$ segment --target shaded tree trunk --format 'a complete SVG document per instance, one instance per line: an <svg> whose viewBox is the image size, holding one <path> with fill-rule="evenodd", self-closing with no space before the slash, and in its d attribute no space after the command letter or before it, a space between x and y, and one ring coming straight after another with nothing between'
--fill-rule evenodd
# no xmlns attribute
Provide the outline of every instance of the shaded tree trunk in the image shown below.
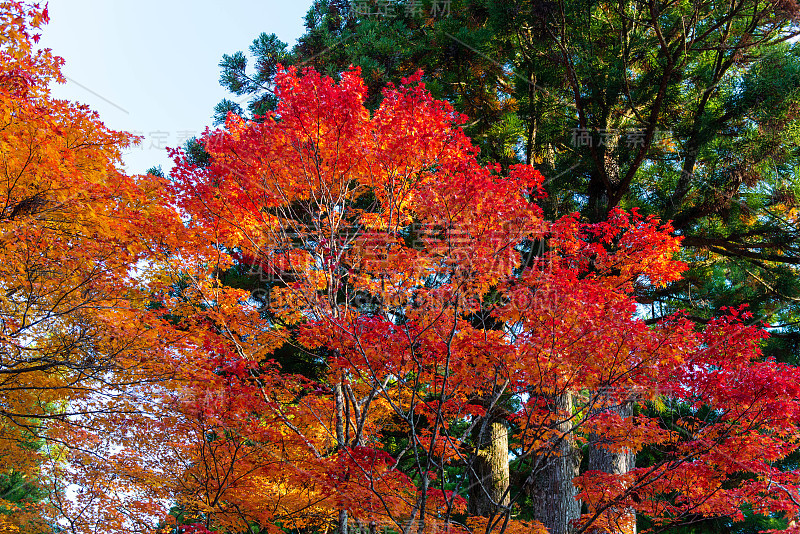
<svg viewBox="0 0 800 534"><path fill-rule="evenodd" d="M577 491L572 481L579 474L580 454L571 431L572 423L571 419L573 404L571 393L566 392L553 398L553 410L560 414L556 428L561 434L553 444L553 450L549 457L543 459L544 463L525 484L525 491L533 499L533 517L544 525L551 534L569 534L572 530L572 521L578 519L581 513L581 502L575 499Z"/></svg>
<svg viewBox="0 0 800 534"><path fill-rule="evenodd" d="M475 515L490 516L497 513L503 513L505 507L509 506L509 466L508 443L508 430L503 422L495 420L485 425L485 429L479 432L478 445L478 450L473 459L470 471L469 513Z"/></svg>
<svg viewBox="0 0 800 534"><path fill-rule="evenodd" d="M620 451L611 451L602 446L614 443L604 436L591 435L588 446L588 470L595 470L613 474L624 474L635 467L635 453L628 449ZM613 508L608 511L612 524L616 524L616 528L612 530L612 534L636 534L637 530L636 525L635 511L629 508ZM615 400L601 397L601 402L607 405L605 410L615 412L625 419L633 416L633 405L627 400ZM596 533L601 531L589 529L589 532Z"/></svg>
<svg viewBox="0 0 800 534"><path fill-rule="evenodd" d="M346 400L342 381L335 383L333 388L336 408L335 419L335 427L337 443L337 449L341 450L346 447L345 425L347 424L345 417L345 406ZM340 534L347 534L348 530L348 514L347 510L343 509L338 511L338 529Z"/></svg>

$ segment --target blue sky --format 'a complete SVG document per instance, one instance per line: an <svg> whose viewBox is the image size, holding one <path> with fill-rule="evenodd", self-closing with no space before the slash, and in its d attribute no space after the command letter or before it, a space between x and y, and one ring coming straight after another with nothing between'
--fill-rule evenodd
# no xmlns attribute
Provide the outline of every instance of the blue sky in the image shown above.
<svg viewBox="0 0 800 534"><path fill-rule="evenodd" d="M146 137L141 145L124 156L126 170L131 173L142 173L151 166L159 164L167 171L171 163L163 146L181 146L186 138L197 135L212 122L213 107L223 98L231 96L219 84L219 61L223 54L246 49L260 32L273 33L291 46L303 32L303 18L312 0L227 0L223 1L137 0L49 0L50 22L44 29L41 44L65 59L64 74L68 79L67 84L52 87L53 96L88 104L110 128L132 132Z"/></svg>

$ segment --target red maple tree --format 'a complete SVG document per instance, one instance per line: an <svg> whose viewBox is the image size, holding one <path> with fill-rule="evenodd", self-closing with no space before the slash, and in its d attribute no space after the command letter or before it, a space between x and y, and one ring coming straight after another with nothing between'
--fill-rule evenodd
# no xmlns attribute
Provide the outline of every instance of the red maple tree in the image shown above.
<svg viewBox="0 0 800 534"><path fill-rule="evenodd" d="M456 125L463 120L445 103L433 100L417 75L385 90L381 107L371 115L364 107L365 89L357 69L344 73L337 83L314 72L289 69L277 75L278 109L255 123L230 115L224 130L206 132L201 142L212 158L209 167L196 167L178 151L172 191L187 222L187 240L206 261L192 263L204 301L231 315L254 304L240 291L220 285L220 273L237 262L262 275L261 326L242 333L228 326L225 360L235 367L200 388L218 388L231 403L212 412L229 448L241 442L248 452L232 469L241 475L237 484L215 487L219 498L203 510L222 525L245 519L285 527L379 523L422 530L441 527L495 531L543 527L517 521L519 496L507 479L477 477L483 439L495 424L514 459L534 472L559 456L563 442L590 442L598 451L630 456L646 448L657 453L651 466L587 470L573 480L589 512L574 521L577 531L633 531L635 513L648 515L659 526L691 516L739 515L745 503L759 513L797 514L797 474L773 466L797 447L798 371L762 358L758 344L765 335L742 310L733 310L700 330L680 316L648 327L631 296L635 284L662 285L679 279L684 265L673 259L679 245L668 224L631 212L614 211L606 223L584 224L573 214L548 223L534 201L543 195L541 174L524 165L506 170L477 163L476 150ZM320 381L283 373L269 355L276 347L293 343L326 365ZM481 518L464 519L463 500L484 492L491 499ZM448 467L458 465L468 473L460 479L448 478ZM542 242L539 255L520 254ZM567 397L567 408L553 401Z"/></svg>

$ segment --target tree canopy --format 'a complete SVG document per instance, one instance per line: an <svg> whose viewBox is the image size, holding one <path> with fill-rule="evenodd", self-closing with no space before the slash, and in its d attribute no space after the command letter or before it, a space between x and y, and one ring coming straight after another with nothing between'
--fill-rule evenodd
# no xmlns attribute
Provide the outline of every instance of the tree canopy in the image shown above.
<svg viewBox="0 0 800 534"><path fill-rule="evenodd" d="M0 4L0 449L0 531L206 533L287 532L626 533L755 516L770 532L796 532L800 508L800 475L795 460L800 442L800 370L769 341L765 312L793 302L795 47L795 4L742 1L723 5L707 2L453 2L448 16L398 1L393 17L368 17L345 2L315 2L307 19L308 32L291 51L271 35L254 41L257 74L248 74L243 53L223 57L223 82L238 95L253 94L248 113L223 102L224 123L173 153L175 168L132 177L119 170L120 152L136 138L110 130L87 107L50 97L47 83L60 80L61 59L34 47L48 10L15 1ZM622 142L633 129L641 142Z"/></svg>
<svg viewBox="0 0 800 534"><path fill-rule="evenodd" d="M610 209L635 207L669 221L683 238L684 258L692 268L679 282L637 296L656 319L685 308L701 323L720 313L722 306L748 304L757 316L776 326L770 352L783 359L796 357L797 242L796 205L798 59L796 46L798 6L793 2L643 2L454 0L446 2L397 2L392 10L381 9L381 2L314 1L306 19L307 30L292 50L273 36L261 35L253 42L254 70L249 70L245 53L223 56L221 84L238 96L250 95L249 111L254 116L274 105L273 85L276 62L310 66L335 77L351 64L361 67L372 96L367 107L376 107L382 86L422 69L431 92L471 118L464 129L480 149L485 161L532 164L547 177L545 187L551 196L541 205L552 218L576 210L594 222L605 219ZM218 121L231 108L223 101L217 109Z"/></svg>
<svg viewBox="0 0 800 534"><path fill-rule="evenodd" d="M230 115L223 130L209 131L201 140L211 164L197 167L179 153L173 177L179 206L191 219L189 231L202 235L210 253L254 268L269 292L261 303L266 318L262 331L273 346L289 339L326 362L326 376L315 382L296 375L291 383L261 356L264 340L249 348L256 335L238 336L224 359L247 362L243 371L227 373L224 397L245 403L261 433L272 425L302 453L302 469L286 472L286 458L270 452L268 465L281 466L275 476L259 470L261 480L283 480L284 508L263 510L267 497L236 502L236 513L265 527L322 528L324 521L389 524L395 529L428 528L433 524L490 531L543 528L519 503L523 493L507 481L499 490L478 477L481 444L494 425L486 415L502 408L496 418L522 476L533 477L557 457L561 440L591 441L603 435L602 448L617 453L647 449L658 457L654 464L620 473L585 470L575 481L587 510L576 522L578 532L630 527L634 512L650 517L656 524L672 524L690 516L741 515L740 506L755 502L759 513L794 512L792 475L771 465L792 452L794 368L763 359L757 344L766 334L746 322L750 314L733 308L698 332L679 314L651 326L635 314L634 288L643 283L657 288L678 279L686 265L672 258L680 240L656 218L614 210L607 222L584 223L573 213L549 223L533 201L544 196L543 177L529 165L481 165L475 149L457 125L466 119L428 93L418 74L387 90L373 114L365 106L368 92L357 70L344 73L339 84L314 72L277 69L276 109L254 122ZM493 505L474 515L465 514L464 503L477 483ZM253 449L251 474L259 468L260 451L281 442L273 436L264 444L232 434L226 443L248 442ZM546 252L522 262L524 243L547 242ZM211 529L214 515L231 520L220 499L218 510L205 510ZM560 409L551 399L572 392L570 409ZM240 433L244 415L224 404ZM635 405L635 415L623 418L613 407ZM235 500L236 485L225 488ZM758 442L752 458L745 451Z"/></svg>

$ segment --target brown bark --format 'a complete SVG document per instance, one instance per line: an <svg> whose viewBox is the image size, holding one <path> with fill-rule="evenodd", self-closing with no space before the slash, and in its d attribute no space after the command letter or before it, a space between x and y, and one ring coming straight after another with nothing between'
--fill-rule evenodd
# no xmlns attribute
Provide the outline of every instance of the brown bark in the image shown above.
<svg viewBox="0 0 800 534"><path fill-rule="evenodd" d="M346 447L345 425L347 424L345 417L345 406L346 400L342 380L334 385L334 397L336 409L335 418L335 427L337 443L337 447L340 451ZM338 511L338 529L340 534L347 534L348 530L348 511L343 509Z"/></svg>
<svg viewBox="0 0 800 534"><path fill-rule="evenodd" d="M504 512L504 508L509 505L509 479L508 430L502 421L492 421L485 425L485 430L480 433L478 451L473 459L470 471L469 514L487 516Z"/></svg>
<svg viewBox="0 0 800 534"><path fill-rule="evenodd" d="M555 427L561 435L554 440L552 452L543 460L544 464L525 485L526 493L533 498L533 517L544 525L551 534L569 534L572 530L572 521L578 519L581 513L581 502L575 499L577 491L572 481L579 474L580 454L571 431L572 396L568 391L553 398L553 410L559 414L558 421Z"/></svg>
<svg viewBox="0 0 800 534"><path fill-rule="evenodd" d="M626 473L635 467L635 453L627 449L620 451L610 451L602 445L609 445L613 443L604 436L592 435L589 440L588 455L588 470L595 470L613 474L622 474ZM610 534L636 534L637 530L634 510L627 508L612 508L608 510L610 517L617 518L611 522L616 523L616 527ZM616 412L624 418L630 418L633 414L633 405L627 400L618 401L601 397L601 402L607 403L605 410ZM589 529L589 533L598 533L602 531Z"/></svg>

